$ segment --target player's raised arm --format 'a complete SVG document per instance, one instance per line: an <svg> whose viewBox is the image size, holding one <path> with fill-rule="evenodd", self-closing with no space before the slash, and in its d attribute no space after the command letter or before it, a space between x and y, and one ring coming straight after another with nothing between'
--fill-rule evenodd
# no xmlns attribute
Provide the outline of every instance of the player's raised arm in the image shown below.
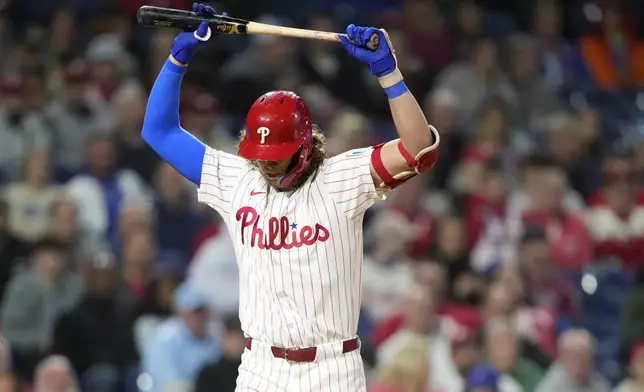
<svg viewBox="0 0 644 392"><path fill-rule="evenodd" d="M358 27L351 24L347 29L347 36L340 36L341 42L350 55L357 58L368 65L372 74L378 78L388 97L392 116L400 138L376 147L371 155L371 175L377 188L392 189L414 176L430 170L437 161L440 139L437 130L429 125L419 105L404 83L402 75L397 66L397 62L393 48L386 31L370 27ZM366 49L369 42L377 46L376 50Z"/></svg>
<svg viewBox="0 0 644 392"><path fill-rule="evenodd" d="M165 160L185 177L197 185L201 183L202 169L206 150L206 146L180 126L179 117L179 101L181 81L188 63L197 50L207 42L213 33L204 21L194 33L182 32L176 38L173 44L170 55L159 74L152 89L147 106L142 133L143 139ZM195 3L193 10L200 13L215 14L214 8Z"/></svg>

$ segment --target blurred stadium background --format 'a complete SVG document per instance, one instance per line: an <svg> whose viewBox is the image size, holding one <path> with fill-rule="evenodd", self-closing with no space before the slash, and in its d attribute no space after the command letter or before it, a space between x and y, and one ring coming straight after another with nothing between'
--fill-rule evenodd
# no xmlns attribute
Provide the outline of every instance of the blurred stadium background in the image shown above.
<svg viewBox="0 0 644 392"><path fill-rule="evenodd" d="M384 27L390 32L405 80L442 136L441 157L433 172L393 192L386 203L370 211L365 224L364 299L359 329L372 391L425 392L493 391L493 376L499 376L498 392L644 391L644 190L644 5L643 1L465 0L231 0L213 4L218 10L249 19L339 32L349 23ZM147 93L168 53L175 32L139 28L133 15L141 4L189 8L187 0L5 0L0 2L0 322L0 392L132 392L232 392L243 341L236 315L237 275L234 253L219 217L196 204L194 190L139 138ZM200 139L220 149L232 151L247 108L257 96L271 89L290 89L305 97L326 135L330 154L386 140L394 135L385 96L364 67L334 44L267 37L217 37L191 64L182 88L182 124ZM199 325L202 320L208 337L182 346L162 333L171 325Z"/></svg>

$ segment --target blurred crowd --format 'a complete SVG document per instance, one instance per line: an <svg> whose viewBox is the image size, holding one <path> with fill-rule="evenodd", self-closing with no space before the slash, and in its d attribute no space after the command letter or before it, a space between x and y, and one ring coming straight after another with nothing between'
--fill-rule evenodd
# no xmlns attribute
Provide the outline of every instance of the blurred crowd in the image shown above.
<svg viewBox="0 0 644 392"><path fill-rule="evenodd" d="M340 32L349 22L387 28L406 82L441 135L441 155L435 170L390 193L386 202L370 210L366 218L363 300L359 331L371 392L576 392L644 392L644 89L644 2L599 0L452 0L294 0L234 1L212 5L233 15L268 23ZM163 163L139 136L148 92L177 32L137 27L134 12L144 4L188 9L187 0L4 0L0 6L0 392L232 392L245 341L237 318L238 278L234 250L218 215L196 204L195 191L175 170ZM293 90L305 98L326 136L329 155L395 138L385 95L365 67L348 57L337 44L266 36L217 37L191 64L182 89L181 123L199 139L221 150L232 152L247 109L256 97L271 89Z"/></svg>

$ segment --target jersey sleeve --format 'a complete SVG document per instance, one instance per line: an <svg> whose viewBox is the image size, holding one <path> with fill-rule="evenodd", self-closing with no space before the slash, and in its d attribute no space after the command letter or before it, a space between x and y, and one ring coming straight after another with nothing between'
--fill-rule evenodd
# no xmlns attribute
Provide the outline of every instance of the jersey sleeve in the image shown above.
<svg viewBox="0 0 644 392"><path fill-rule="evenodd" d="M226 215L230 214L233 197L243 175L249 170L247 162L238 156L219 151L207 146L202 167L200 186L198 188L198 201L211 207L221 214Z"/></svg>
<svg viewBox="0 0 644 392"><path fill-rule="evenodd" d="M343 211L351 219L355 218L364 214L366 210L378 201L385 199L385 191L376 189L371 173L371 156L374 150L372 147L350 150L349 151L326 160L323 168L322 185L328 192L339 210Z"/></svg>

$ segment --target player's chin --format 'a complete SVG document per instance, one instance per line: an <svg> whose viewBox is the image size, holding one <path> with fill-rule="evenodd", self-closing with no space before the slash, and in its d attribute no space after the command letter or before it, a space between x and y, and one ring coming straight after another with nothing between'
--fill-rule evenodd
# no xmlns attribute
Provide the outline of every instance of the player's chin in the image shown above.
<svg viewBox="0 0 644 392"><path fill-rule="evenodd" d="M263 175L268 184L273 187L277 188L279 184L279 180L280 176L279 174L275 174L263 173Z"/></svg>

